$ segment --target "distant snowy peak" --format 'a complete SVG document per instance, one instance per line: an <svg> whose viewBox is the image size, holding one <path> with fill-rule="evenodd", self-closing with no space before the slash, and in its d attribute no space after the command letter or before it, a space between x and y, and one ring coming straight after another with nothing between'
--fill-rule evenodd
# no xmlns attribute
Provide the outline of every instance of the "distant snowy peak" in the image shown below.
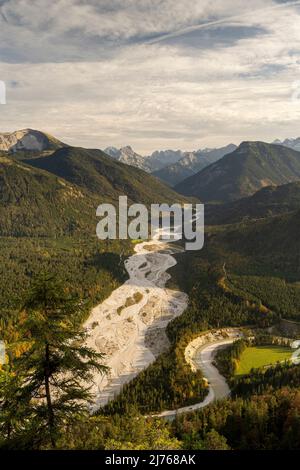
<svg viewBox="0 0 300 470"><path fill-rule="evenodd" d="M113 158L118 159L120 155L120 150L115 147L111 146L109 147L107 147L104 151L105 153Z"/></svg>
<svg viewBox="0 0 300 470"><path fill-rule="evenodd" d="M137 153L133 150L131 146L127 145L119 149L115 147L111 146L106 148L104 152L113 158L119 161L129 165L137 167L144 170L144 171L151 172L162 168L173 163L175 163L184 157L185 153L180 150L164 150L154 151L151 155L143 156Z"/></svg>
<svg viewBox="0 0 300 470"><path fill-rule="evenodd" d="M184 156L177 162L176 163L182 167L189 167L195 163L199 160L199 156L197 152L186 152L182 155Z"/></svg>
<svg viewBox="0 0 300 470"><path fill-rule="evenodd" d="M298 151L300 151L300 137L296 138L288 138L282 141L278 139L277 139L272 143L274 144L281 145L292 149Z"/></svg>
<svg viewBox="0 0 300 470"><path fill-rule="evenodd" d="M176 162L170 165L168 165L152 173L169 185L174 186L185 179L203 169L229 153L233 152L238 147L232 143L224 147L216 149L201 149L195 152L187 152L183 153L183 157Z"/></svg>
<svg viewBox="0 0 300 470"><path fill-rule="evenodd" d="M131 146L125 146L120 149L120 156L118 160L123 163L136 167L149 172L151 171L151 169L148 164L147 159L134 151Z"/></svg>
<svg viewBox="0 0 300 470"><path fill-rule="evenodd" d="M168 165L173 164L177 162L184 157L185 154L186 153L180 150L173 150L167 149L169 150L160 150L155 151L149 156L147 158L152 169L152 171L155 171L160 169Z"/></svg>
<svg viewBox="0 0 300 470"><path fill-rule="evenodd" d="M157 150L147 157L136 153L129 145L118 149L112 146L106 148L104 152L115 159L126 164L137 167L145 171L155 173L170 167L170 171L173 172L173 167L175 164L175 172L179 177L180 169L190 170L192 173L222 157L224 155L231 152L237 148L234 144L230 144L225 147L217 149L207 148L191 152L185 152L181 150ZM187 174L185 170L182 175L187 176Z"/></svg>
<svg viewBox="0 0 300 470"><path fill-rule="evenodd" d="M142 156L138 154L133 150L131 146L126 146L119 149L115 147L108 147L103 151L107 154L118 161L126 164L132 166L139 168L150 173L151 169L147 162L147 158Z"/></svg>
<svg viewBox="0 0 300 470"><path fill-rule="evenodd" d="M207 158L212 163L217 160L221 158L227 154L232 152L237 149L236 145L231 143L226 146L219 148L209 148L201 149L194 153L200 157L203 156Z"/></svg>

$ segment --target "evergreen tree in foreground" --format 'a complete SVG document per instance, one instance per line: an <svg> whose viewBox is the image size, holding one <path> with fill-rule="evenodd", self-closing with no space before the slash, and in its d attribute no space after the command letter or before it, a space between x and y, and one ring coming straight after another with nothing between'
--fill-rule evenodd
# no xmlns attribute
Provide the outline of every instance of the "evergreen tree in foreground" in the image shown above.
<svg viewBox="0 0 300 470"><path fill-rule="evenodd" d="M62 425L75 419L77 414L86 411L87 405L92 399L90 388L87 384L91 384L93 371L105 373L107 368L100 363L104 356L85 346L86 333L76 326L74 319L81 309L80 302L66 292L62 283L49 276L44 276L35 282L26 300L23 308L26 318L22 326L22 346L26 349L20 356L13 359L10 372L2 381L0 401L0 425L8 443L14 441L20 437L24 445L27 440L46 446L50 444L54 449Z"/></svg>

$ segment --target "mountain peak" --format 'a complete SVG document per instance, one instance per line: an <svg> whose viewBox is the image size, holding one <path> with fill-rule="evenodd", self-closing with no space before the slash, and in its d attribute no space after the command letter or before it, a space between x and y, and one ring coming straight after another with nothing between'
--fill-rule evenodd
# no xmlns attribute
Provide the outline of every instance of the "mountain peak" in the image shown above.
<svg viewBox="0 0 300 470"><path fill-rule="evenodd" d="M300 153L283 146L269 144L258 141L243 141L235 151L226 155L215 163L209 166L175 186L175 190L189 196L194 196L205 202L227 202L239 199L253 194L264 186L277 185L283 184L295 181L300 179Z"/></svg>
<svg viewBox="0 0 300 470"><path fill-rule="evenodd" d="M273 144L280 145L290 148L297 151L300 151L300 137L296 138L288 138L282 141L280 139L276 139L273 143Z"/></svg>
<svg viewBox="0 0 300 470"><path fill-rule="evenodd" d="M145 171L150 172L151 169L147 163L147 159L144 156L137 154L129 144L118 149L115 147L107 147L104 151L105 153L114 159L128 165L136 167Z"/></svg>
<svg viewBox="0 0 300 470"><path fill-rule="evenodd" d="M133 152L135 153L130 145L127 145L123 147L119 150L122 151L128 151Z"/></svg>
<svg viewBox="0 0 300 470"><path fill-rule="evenodd" d="M199 150L195 152L187 152L183 153L183 157L175 163L168 165L153 173L163 181L172 186L179 183L188 177L203 169L237 148L235 144L230 144L225 147L220 148Z"/></svg>
<svg viewBox="0 0 300 470"><path fill-rule="evenodd" d="M246 147L248 148L260 146L269 145L271 144L267 144L261 141L242 141L238 148L242 148Z"/></svg>
<svg viewBox="0 0 300 470"><path fill-rule="evenodd" d="M36 151L55 150L62 147L67 146L51 135L44 132L27 128L28 129L23 129L12 132L8 132L0 133L0 150L5 152L14 153L20 151Z"/></svg>

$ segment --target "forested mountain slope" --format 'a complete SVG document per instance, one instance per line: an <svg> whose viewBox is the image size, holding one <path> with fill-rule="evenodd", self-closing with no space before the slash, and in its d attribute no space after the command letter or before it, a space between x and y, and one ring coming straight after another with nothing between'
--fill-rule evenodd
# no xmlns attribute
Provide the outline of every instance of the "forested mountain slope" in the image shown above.
<svg viewBox="0 0 300 470"><path fill-rule="evenodd" d="M60 149L49 156L26 161L35 167L45 170L58 176L98 196L100 202L116 201L120 195L127 195L130 200L135 202L148 204L162 202L170 203L177 202L184 199L154 177L141 170L114 160L100 150L88 149L73 147L69 147Z"/></svg>
<svg viewBox="0 0 300 470"><path fill-rule="evenodd" d="M224 204L206 205L206 214L205 219L207 224L228 224L255 219L259 219L282 214L300 209L300 181L279 186L269 186L261 189L252 196L240 199L240 200Z"/></svg>
<svg viewBox="0 0 300 470"><path fill-rule="evenodd" d="M273 185L281 185L290 182L296 181L300 179L300 152L278 145L268 144L261 142L243 142L235 151L225 156L220 160L175 186L175 190L186 195L198 197L202 202L227 202L236 200L246 196L250 196L263 187Z"/></svg>

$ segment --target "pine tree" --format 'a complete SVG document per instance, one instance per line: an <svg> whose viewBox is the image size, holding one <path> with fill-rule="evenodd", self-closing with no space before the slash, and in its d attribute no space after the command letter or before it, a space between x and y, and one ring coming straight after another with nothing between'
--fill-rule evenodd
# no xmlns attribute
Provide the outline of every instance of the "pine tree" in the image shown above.
<svg viewBox="0 0 300 470"><path fill-rule="evenodd" d="M9 417L14 401L11 393L18 393L18 408L22 409L20 420L24 419L20 428L34 432L34 436L46 447L49 443L55 448L62 425L75 419L78 414L86 412L88 404L92 402L91 388L93 371L105 373L107 368L101 362L103 355L92 350L84 345L87 334L76 325L75 319L82 307L79 301L67 293L62 283L51 276L44 275L34 283L24 304L23 310L26 318L22 326L22 341L26 346L25 352L13 360L13 376L8 385L2 388L1 410L6 410ZM15 426L9 425L9 437L13 436L18 433L20 426ZM6 429L8 424L6 419ZM16 382L18 386L16 391Z"/></svg>

